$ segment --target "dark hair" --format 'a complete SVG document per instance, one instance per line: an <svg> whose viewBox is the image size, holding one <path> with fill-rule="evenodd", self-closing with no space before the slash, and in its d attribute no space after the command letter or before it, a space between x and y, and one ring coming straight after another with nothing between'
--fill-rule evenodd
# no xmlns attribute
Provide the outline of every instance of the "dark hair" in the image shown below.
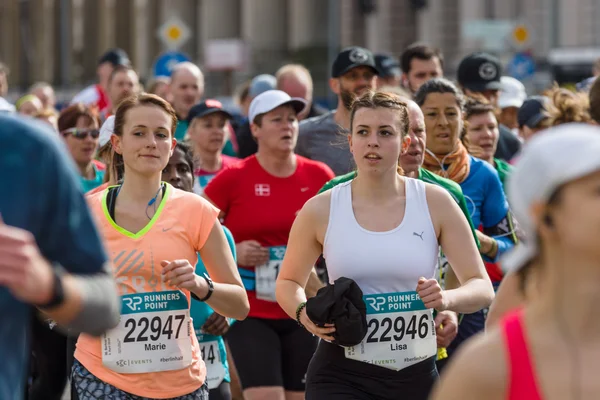
<svg viewBox="0 0 600 400"><path fill-rule="evenodd" d="M428 95L432 93L450 93L454 95L458 105L461 110L464 110L465 102L465 97L460 89L450 81L444 78L434 78L427 81L419 88L414 97L414 101L421 107L422 107Z"/></svg>
<svg viewBox="0 0 600 400"><path fill-rule="evenodd" d="M191 147L187 144L183 142L177 142L175 149L175 150L179 150L183 152L185 161L187 162L193 174L194 168L194 160L193 153Z"/></svg>
<svg viewBox="0 0 600 400"><path fill-rule="evenodd" d="M434 48L422 43L413 43L406 48L403 52L400 57L402 73L403 71L407 75L410 71L412 59L416 58L422 60L429 60L435 57L438 58L441 67L443 68L444 60L442 52L438 48Z"/></svg>
<svg viewBox="0 0 600 400"><path fill-rule="evenodd" d="M62 132L68 129L75 127L79 118L84 117L88 118L90 121L95 122L100 126L100 120L98 112L96 109L85 105L81 103L77 103L68 107L61 112L58 119L57 123L59 132Z"/></svg>
<svg viewBox="0 0 600 400"><path fill-rule="evenodd" d="M595 121L600 124L600 79L595 79L588 94L589 96L589 111L591 118Z"/></svg>
<svg viewBox="0 0 600 400"><path fill-rule="evenodd" d="M399 96L393 93L369 90L356 98L352 104L350 112L350 132L352 134L355 115L358 110L364 108L374 109L383 108L394 110L400 115L400 129L401 137L403 138L407 136L409 132L409 125L408 106L406 102L402 100ZM403 175L403 170L398 162L397 172Z"/></svg>
<svg viewBox="0 0 600 400"><path fill-rule="evenodd" d="M142 106L154 106L159 108L166 112L172 118L171 131L171 137L175 134L178 120L175 112L172 106L166 101L160 97L153 94L144 93L140 94L135 94L126 98L120 103L115 114L113 134L122 138L127 113L131 109ZM122 156L113 150L112 161L112 168L118 171L122 167L124 172L124 164Z"/></svg>
<svg viewBox="0 0 600 400"><path fill-rule="evenodd" d="M132 70L135 74L135 71L131 66L127 65L116 65L112 71L109 77L108 82L110 84L114 78L118 73L127 73Z"/></svg>

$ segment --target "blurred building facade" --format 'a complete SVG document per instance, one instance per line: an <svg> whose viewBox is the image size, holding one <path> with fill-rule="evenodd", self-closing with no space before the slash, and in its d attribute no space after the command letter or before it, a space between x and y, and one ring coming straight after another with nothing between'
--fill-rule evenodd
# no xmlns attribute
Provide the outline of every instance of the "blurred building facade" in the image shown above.
<svg viewBox="0 0 600 400"><path fill-rule="evenodd" d="M483 20L510 20L524 22L531 32L528 44L537 57L543 57L554 48L566 46L600 47L600 1L596 0L0 0L0 59L11 68L10 82L15 87L26 87L35 81L44 80L64 88L79 87L94 81L97 58L110 47L120 47L127 51L135 67L143 78L151 78L153 61L166 49L155 33L165 21L174 16L180 18L191 30L190 39L179 49L203 67L205 43L213 39L241 38L247 49L247 62L243 69L234 73L234 81L238 82L257 73L274 73L279 66L290 61L304 63L314 74L316 95L326 94L330 59L329 45L334 46L336 50L349 45L362 45L376 52L387 52L398 56L404 47L419 39L444 50L448 72L452 73L461 57L468 52L483 48L481 40L463 35L465 23ZM207 93L221 94L224 73L208 71Z"/></svg>

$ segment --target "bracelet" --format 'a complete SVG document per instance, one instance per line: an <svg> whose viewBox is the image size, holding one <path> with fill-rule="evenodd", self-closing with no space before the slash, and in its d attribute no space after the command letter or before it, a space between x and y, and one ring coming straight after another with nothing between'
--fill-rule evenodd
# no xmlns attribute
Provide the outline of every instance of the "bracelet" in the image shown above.
<svg viewBox="0 0 600 400"><path fill-rule="evenodd" d="M303 302L299 304L296 311L296 321L303 329L304 327L300 320L300 316L302 311L306 306L306 302Z"/></svg>
<svg viewBox="0 0 600 400"><path fill-rule="evenodd" d="M205 279L208 285L208 291L205 297L201 299L197 296L194 292L190 291L191 297L198 301L204 302L208 300L211 297L214 290L214 285L212 280L206 273L201 276Z"/></svg>

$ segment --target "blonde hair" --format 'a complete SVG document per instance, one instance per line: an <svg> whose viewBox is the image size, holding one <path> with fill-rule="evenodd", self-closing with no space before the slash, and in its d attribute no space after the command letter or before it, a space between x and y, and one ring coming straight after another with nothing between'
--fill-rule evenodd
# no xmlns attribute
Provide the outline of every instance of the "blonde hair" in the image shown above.
<svg viewBox="0 0 600 400"><path fill-rule="evenodd" d="M589 110L589 99L587 94L573 92L567 89L558 87L555 83L554 87L548 90L543 94L551 100L547 108L547 113L549 117L544 124L546 126L554 126L572 122L591 123L592 121Z"/></svg>

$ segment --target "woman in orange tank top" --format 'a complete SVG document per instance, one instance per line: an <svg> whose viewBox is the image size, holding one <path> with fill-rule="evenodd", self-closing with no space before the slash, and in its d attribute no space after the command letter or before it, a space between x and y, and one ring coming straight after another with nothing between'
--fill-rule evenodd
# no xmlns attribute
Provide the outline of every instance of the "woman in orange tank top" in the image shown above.
<svg viewBox="0 0 600 400"><path fill-rule="evenodd" d="M162 172L167 165L176 143L173 134L177 121L174 111L169 104L157 96L143 94L130 97L121 103L116 113L114 130L111 140L115 155L113 166L124 166L124 179L122 184L88 196L88 202L104 240L113 265L113 272L122 300L120 325L98 338L82 334L78 340L72 376L73 385L80 400L107 398L120 400L157 399L200 400L209 399L205 381L206 372L189 313L191 297L205 302L222 316L244 320L249 310L248 300L227 241L217 217L219 211L199 196L175 188L161 180ZM211 277L195 275L198 252L201 256Z"/></svg>

